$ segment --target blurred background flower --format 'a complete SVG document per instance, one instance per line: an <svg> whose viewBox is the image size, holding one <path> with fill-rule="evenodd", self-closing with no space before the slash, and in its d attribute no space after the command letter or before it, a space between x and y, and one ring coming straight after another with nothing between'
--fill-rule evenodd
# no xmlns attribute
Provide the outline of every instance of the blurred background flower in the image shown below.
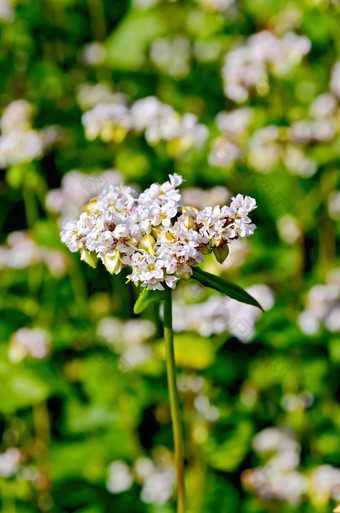
<svg viewBox="0 0 340 513"><path fill-rule="evenodd" d="M179 284L174 295L175 344L185 432L188 511L198 513L222 512L327 513L340 501L339 395L340 331L339 227L340 211L340 60L339 2L334 0L253 1L227 0L139 0L112 2L105 0L0 0L1 55L0 100L0 506L3 512L166 513L174 512L175 478L162 336L162 310L154 303L139 318L132 313L138 289L126 283L124 272L112 279L101 266L95 272L64 248L58 234L63 221L79 216L84 205L107 185L129 183L140 191L176 172L183 176L182 205L198 208L227 203L238 192L257 199L254 221L259 228L251 239L234 241L227 259L222 265L207 256L204 269L240 284L261 302L265 313L223 297L191 281Z"/></svg>

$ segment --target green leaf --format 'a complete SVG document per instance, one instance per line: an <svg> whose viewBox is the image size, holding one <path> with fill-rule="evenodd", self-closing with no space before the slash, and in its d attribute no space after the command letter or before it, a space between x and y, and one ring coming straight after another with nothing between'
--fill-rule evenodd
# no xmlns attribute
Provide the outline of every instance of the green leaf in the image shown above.
<svg viewBox="0 0 340 513"><path fill-rule="evenodd" d="M197 267L193 268L193 278L203 285L214 289L227 295L231 298L243 303L245 303L259 308L263 311L262 307L255 298L254 298L243 289L237 285L219 277L213 275L204 271Z"/></svg>
<svg viewBox="0 0 340 513"><path fill-rule="evenodd" d="M160 302L164 299L165 295L165 291L155 290L149 290L145 288L144 288L137 299L137 300L134 306L134 312L135 314L139 314L145 310L151 303L156 302Z"/></svg>

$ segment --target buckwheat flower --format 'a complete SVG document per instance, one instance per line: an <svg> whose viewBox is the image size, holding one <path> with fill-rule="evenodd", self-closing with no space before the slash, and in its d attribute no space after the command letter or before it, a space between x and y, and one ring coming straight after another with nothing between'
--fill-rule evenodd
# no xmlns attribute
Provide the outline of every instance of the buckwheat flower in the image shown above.
<svg viewBox="0 0 340 513"><path fill-rule="evenodd" d="M259 94L264 95L269 93L268 74L270 71L275 74L280 76L286 74L294 66L300 63L304 55L308 53L311 47L309 39L303 36L299 36L292 32L287 32L282 38L278 38L267 31L262 31L248 38L244 45L231 50L226 56L224 66L222 70L222 75L224 82L224 89L226 96L240 104L248 99L249 93L254 88Z"/></svg>
<svg viewBox="0 0 340 513"><path fill-rule="evenodd" d="M62 179L60 188L50 190L47 194L45 201L47 207L51 212L60 213L63 220L80 215L82 208L90 200L93 195L101 193L105 186L111 185L116 186L122 184L123 179L120 171L108 169L102 172L87 174L77 170L73 170L65 174Z"/></svg>
<svg viewBox="0 0 340 513"><path fill-rule="evenodd" d="M241 150L239 145L225 137L221 135L212 141L212 146L213 146L208 158L209 163L213 166L221 167L226 168L230 168L241 156Z"/></svg>
<svg viewBox="0 0 340 513"><path fill-rule="evenodd" d="M229 333L243 343L249 343L254 337L256 333L256 322L261 316L261 312L252 306L248 305L240 305L237 301L230 299L227 303L222 296L212 296L203 302L187 305L180 296L175 296L174 305L174 328L176 332L187 331L194 331L205 337L229 331ZM264 285L254 285L246 290L260 302L265 311L271 309L274 303L274 296L272 290Z"/></svg>
<svg viewBox="0 0 340 513"><path fill-rule="evenodd" d="M58 127L49 127L39 130L33 130L32 123L33 108L31 104L24 100L18 100L9 104L4 110L0 122L2 133L0 136L0 167L5 168L12 165L30 162L43 156L44 152L60 139L62 132Z"/></svg>
<svg viewBox="0 0 340 513"><path fill-rule="evenodd" d="M6 451L0 454L0 477L10 477L14 475L17 471L19 467L20 459L20 453L17 449L13 448L8 448Z"/></svg>
<svg viewBox="0 0 340 513"><path fill-rule="evenodd" d="M290 145L288 145L284 157L284 163L288 170L294 174L307 178L313 176L316 172L318 167L316 162L311 159L306 157L304 153L300 148Z"/></svg>
<svg viewBox="0 0 340 513"><path fill-rule="evenodd" d="M141 493L141 500L145 503L149 504L153 504L159 506L166 504L171 498L173 494L175 483L175 476L173 471L163 470L158 470L153 473L145 480Z"/></svg>
<svg viewBox="0 0 340 513"><path fill-rule="evenodd" d="M281 133L277 126L272 125L256 130L248 142L248 152L247 159L252 167L258 172L267 173L280 161L282 150L281 146L277 142Z"/></svg>
<svg viewBox="0 0 340 513"><path fill-rule="evenodd" d="M333 333L340 333L340 279L337 272L333 272L328 275L326 284L322 285L316 285L310 289L307 295L305 310L300 314L298 322L303 332L308 335L313 335L317 333L323 325L329 331Z"/></svg>
<svg viewBox="0 0 340 513"><path fill-rule="evenodd" d="M93 42L86 45L83 49L82 58L85 63L90 66L98 66L102 65L105 61L107 57L107 51L105 47L102 43L98 42Z"/></svg>
<svg viewBox="0 0 340 513"><path fill-rule="evenodd" d="M77 102L81 109L85 111L93 108L99 104L107 104L111 103L127 105L126 97L122 94L113 92L109 84L103 83L94 84L88 83L83 83L79 88L77 94Z"/></svg>
<svg viewBox="0 0 340 513"><path fill-rule="evenodd" d="M110 464L108 468L108 477L106 483L106 487L108 491L114 494L121 493L131 488L133 481L133 475L131 471L129 466L123 461L118 460Z"/></svg>
<svg viewBox="0 0 340 513"><path fill-rule="evenodd" d="M227 112L220 112L216 117L216 123L220 131L226 134L238 135L243 133L247 130L252 119L252 110L248 108L242 108Z"/></svg>
<svg viewBox="0 0 340 513"><path fill-rule="evenodd" d="M336 501L340 501L340 470L330 465L323 465L318 468L314 470L311 476L311 484L313 493L315 493L317 501L321 503L327 503L331 498Z"/></svg>
<svg viewBox="0 0 340 513"><path fill-rule="evenodd" d="M144 132L146 140L151 144L156 144L161 141L165 141L172 145L171 148L177 153L182 153L193 147L201 148L204 144L208 135L208 130L206 126L198 123L195 115L188 113L181 116L170 106L163 103L155 97L147 97L137 101L132 105L131 110L132 123L134 128L137 132Z"/></svg>
<svg viewBox="0 0 340 513"><path fill-rule="evenodd" d="M15 3L14 0L0 0L0 21L3 21L8 23L13 21L15 13L14 11L14 7Z"/></svg>
<svg viewBox="0 0 340 513"><path fill-rule="evenodd" d="M337 99L333 94L329 93L324 93L316 98L312 103L309 110L311 116L315 118L325 118L330 117L334 114L337 104Z"/></svg>
<svg viewBox="0 0 340 513"><path fill-rule="evenodd" d="M0 137L0 167L4 168L10 165L26 162L41 158L43 154L43 144L40 136L38 132L33 130L27 131L14 131L8 134L2 135Z"/></svg>
<svg viewBox="0 0 340 513"><path fill-rule="evenodd" d="M41 328L22 328L15 332L11 339L9 349L9 359L14 362L19 362L28 356L34 359L39 360L43 359L50 353L50 336L46 331Z"/></svg>
<svg viewBox="0 0 340 513"><path fill-rule="evenodd" d="M163 39L157 39L151 44L150 57L151 61L163 72L176 78L185 78L188 74L190 70L191 49L189 41L183 37L177 36L171 40Z"/></svg>
<svg viewBox="0 0 340 513"><path fill-rule="evenodd" d="M26 131L31 129L32 125L33 107L30 103L25 100L17 100L10 103L3 111L0 123L1 130L3 134L7 134L14 131Z"/></svg>
<svg viewBox="0 0 340 513"><path fill-rule="evenodd" d="M114 141L119 143L123 140L132 126L131 121L129 108L123 104L119 103L99 103L91 110L84 113L82 117L82 123L85 129L86 136L89 140L93 140L98 137L105 142Z"/></svg>
<svg viewBox="0 0 340 513"><path fill-rule="evenodd" d="M209 207L199 212L195 207L181 207L181 197L178 187L182 182L182 178L175 173L164 184L153 184L139 195L133 188L124 185L105 187L100 195L88 202L78 220L65 222L60 236L72 252L80 251L82 260L95 267L96 259L100 259L111 274L118 273L124 267L130 267L132 272L129 278L133 283L142 285L150 290L163 290L165 285L173 289L179 279L189 277L192 273L192 267L203 262L205 253L215 250L227 254L226 246L239 237L247 237L253 233L255 228L247 214L256 207L255 200L239 195L232 200L230 207Z"/></svg>
<svg viewBox="0 0 340 513"><path fill-rule="evenodd" d="M0 269L12 268L15 269L23 269L40 261L40 253L39 248L27 232L23 231L13 232L8 236L5 245L0 247Z"/></svg>
<svg viewBox="0 0 340 513"><path fill-rule="evenodd" d="M289 136L292 141L302 143L304 144L309 143L316 141L325 142L331 141L335 134L335 125L333 119L319 119L314 121L303 120L292 124L289 129Z"/></svg>

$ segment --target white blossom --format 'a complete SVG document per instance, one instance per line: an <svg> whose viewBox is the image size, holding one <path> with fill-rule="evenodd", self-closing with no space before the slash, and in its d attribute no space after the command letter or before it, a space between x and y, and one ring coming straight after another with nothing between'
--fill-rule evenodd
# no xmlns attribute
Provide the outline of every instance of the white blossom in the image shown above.
<svg viewBox="0 0 340 513"><path fill-rule="evenodd" d="M6 451L0 454L0 477L10 477L16 473L18 469L20 460L20 453L17 449L13 448L8 448Z"/></svg>
<svg viewBox="0 0 340 513"><path fill-rule="evenodd" d="M223 206L207 207L200 212L196 208L183 206L178 186L182 183L182 178L174 173L164 184L153 184L139 195L133 188L123 185L105 187L101 194L88 202L79 218L64 223L61 238L72 252L81 251L81 258L91 265L95 263L95 256L101 260L111 274L120 272L122 267L130 267L131 271L129 278L132 282L152 290L163 290L165 285L174 289L178 280L183 277L190 277L192 267L203 262L205 253L210 252L215 248L229 244L234 240L252 235L255 228L248 215L256 206L255 200L238 194L232 201L229 207Z"/></svg>

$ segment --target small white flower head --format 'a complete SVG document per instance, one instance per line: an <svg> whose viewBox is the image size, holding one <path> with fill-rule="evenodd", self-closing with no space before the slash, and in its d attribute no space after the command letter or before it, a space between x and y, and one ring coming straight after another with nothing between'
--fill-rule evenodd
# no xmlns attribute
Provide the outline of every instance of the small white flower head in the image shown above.
<svg viewBox="0 0 340 513"><path fill-rule="evenodd" d="M129 466L123 461L118 460L110 464L108 471L108 477L106 483L106 487L108 491L114 494L121 493L131 488L134 480L133 475L131 471Z"/></svg>
<svg viewBox="0 0 340 513"><path fill-rule="evenodd" d="M51 346L50 334L41 328L22 328L15 332L11 339L9 349L9 357L12 362L21 362L24 358L29 357L36 360L41 360L47 357L50 352Z"/></svg>
<svg viewBox="0 0 340 513"><path fill-rule="evenodd" d="M0 454L0 477L10 477L14 475L17 471L19 466L20 460L20 453L18 449L12 448L8 448L6 451Z"/></svg>
<svg viewBox="0 0 340 513"><path fill-rule="evenodd" d="M72 252L80 251L82 260L95 267L97 258L101 260L111 274L118 273L124 266L132 269L129 278L135 285L139 284L151 290L162 290L167 286L174 289L179 279L191 277L193 267L204 261L204 255L217 248L227 255L226 246L236 239L250 236L255 228L248 215L256 206L255 200L247 196L237 195L228 206L207 207L200 211L194 207L184 207L179 189L183 178L175 173L169 176L169 180L161 184L155 183L139 195L130 187L123 185L105 187L99 196L89 201L79 219L65 222L60 237Z"/></svg>

